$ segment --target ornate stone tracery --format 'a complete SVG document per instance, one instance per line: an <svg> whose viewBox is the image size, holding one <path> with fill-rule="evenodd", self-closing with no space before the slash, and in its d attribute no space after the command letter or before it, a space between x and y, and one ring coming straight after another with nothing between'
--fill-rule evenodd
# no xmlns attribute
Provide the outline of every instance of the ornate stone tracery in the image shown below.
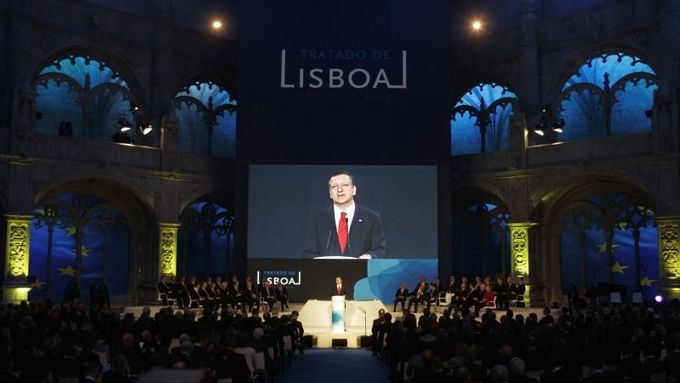
<svg viewBox="0 0 680 383"><path fill-rule="evenodd" d="M176 274L177 254L177 232L180 224L164 223L159 224L160 233L159 262L160 275L174 276Z"/></svg>

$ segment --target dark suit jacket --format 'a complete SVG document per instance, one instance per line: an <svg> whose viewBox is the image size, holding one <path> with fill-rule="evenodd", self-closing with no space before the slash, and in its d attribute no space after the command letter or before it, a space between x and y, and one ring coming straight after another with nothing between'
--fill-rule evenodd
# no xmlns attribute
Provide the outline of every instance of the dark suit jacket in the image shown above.
<svg viewBox="0 0 680 383"><path fill-rule="evenodd" d="M337 289L337 285L334 287L332 295L347 295L346 292L345 284L343 283L341 286L340 292L338 293Z"/></svg>
<svg viewBox="0 0 680 383"><path fill-rule="evenodd" d="M355 211L349 232L348 243L344 253L341 253L334 216L333 206L317 211L312 214L306 236L307 240L303 254L303 258L312 258L322 256L345 256L357 258L366 253L370 253L373 258L381 258L386 255L387 249L380 215L374 211L355 204Z"/></svg>

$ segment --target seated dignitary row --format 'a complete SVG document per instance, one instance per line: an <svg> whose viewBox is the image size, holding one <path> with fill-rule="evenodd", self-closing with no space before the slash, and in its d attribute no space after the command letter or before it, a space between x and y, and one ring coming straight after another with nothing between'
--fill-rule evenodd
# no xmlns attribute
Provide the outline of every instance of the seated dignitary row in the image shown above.
<svg viewBox="0 0 680 383"><path fill-rule="evenodd" d="M425 277L421 277L415 288L410 291L403 281L395 293L393 312L397 310L397 304L401 304L402 311L407 310L411 312L412 306L417 313L419 304L428 310L433 303L437 306L445 305L453 309L460 310L472 308L473 306L476 314L483 307L490 307L502 309L508 309L511 303L518 307L524 307L524 296L526 289L523 278L519 277L516 282L512 276L508 276L504 279L500 277L496 278L496 283L492 282L490 277L475 277L474 282L469 282L467 277L463 276L458 284L455 276L451 275L447 286L442 286L438 278L428 283Z"/></svg>
<svg viewBox="0 0 680 383"><path fill-rule="evenodd" d="M199 282L195 277L174 277L164 276L158 284L158 290L162 304L166 306L174 304L181 308L195 308L202 307L206 309L218 310L221 306L223 310L229 307L241 307L249 311L254 307L260 309L263 305L272 310L277 301L281 306L281 312L288 308L289 296L286 286L279 284L275 286L266 281L256 285L249 276L242 285L237 276L233 276L228 281L219 276L214 279L209 277Z"/></svg>

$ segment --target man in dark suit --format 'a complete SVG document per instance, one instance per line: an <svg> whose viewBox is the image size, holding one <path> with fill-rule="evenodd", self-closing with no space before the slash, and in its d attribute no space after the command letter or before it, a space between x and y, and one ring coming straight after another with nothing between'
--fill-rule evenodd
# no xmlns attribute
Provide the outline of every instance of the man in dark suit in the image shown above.
<svg viewBox="0 0 680 383"><path fill-rule="evenodd" d="M393 312L396 312L397 303L401 303L402 311L406 310L405 309L407 298L409 295L409 291L406 287L405 283L403 281L400 285L400 288L396 290L395 296Z"/></svg>
<svg viewBox="0 0 680 383"><path fill-rule="evenodd" d="M312 214L307 234L307 242L303 254L303 258L313 258L329 256L342 256L362 259L381 258L386 255L387 249L381 220L379 214L369 209L355 204L354 198L357 189L352 175L344 171L339 171L332 174L329 180L329 195L333 202L332 206L318 211Z"/></svg>
<svg viewBox="0 0 680 383"><path fill-rule="evenodd" d="M336 277L336 281L335 279L336 285L332 295L346 295L346 290L342 282L343 282L341 277Z"/></svg>
<svg viewBox="0 0 680 383"><path fill-rule="evenodd" d="M169 282L169 278L166 276L162 276L160 281L158 283L158 290L161 301L163 306L168 306L169 300L171 293L171 288Z"/></svg>

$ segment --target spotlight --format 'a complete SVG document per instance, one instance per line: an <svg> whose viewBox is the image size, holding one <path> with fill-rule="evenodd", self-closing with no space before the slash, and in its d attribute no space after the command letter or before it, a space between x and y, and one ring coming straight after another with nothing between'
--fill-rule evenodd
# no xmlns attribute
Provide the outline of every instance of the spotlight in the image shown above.
<svg viewBox="0 0 680 383"><path fill-rule="evenodd" d="M471 26L474 31L480 31L482 27L482 22L479 20L476 19L472 21Z"/></svg>
<svg viewBox="0 0 680 383"><path fill-rule="evenodd" d="M545 131L543 122L537 124L534 129L534 133L540 135L540 136L544 136L545 135Z"/></svg>
<svg viewBox="0 0 680 383"><path fill-rule="evenodd" d="M142 122L139 126L139 129L143 135L148 135L153 129L152 125L148 122L144 121L146 122Z"/></svg>
<svg viewBox="0 0 680 383"><path fill-rule="evenodd" d="M564 132L563 131L563 128L565 124L564 119L560 118L557 122L553 123L552 128L553 132L560 133Z"/></svg>
<svg viewBox="0 0 680 383"><path fill-rule="evenodd" d="M222 21L218 19L215 19L211 22L211 26L213 30L218 30L222 29L223 25Z"/></svg>
<svg viewBox="0 0 680 383"><path fill-rule="evenodd" d="M661 303L665 300L664 299L662 295L656 295L654 298L655 302L660 303Z"/></svg>
<svg viewBox="0 0 680 383"><path fill-rule="evenodd" d="M131 130L132 130L132 125L127 119L124 115L121 115L118 122L119 126L119 131L122 132L127 132Z"/></svg>
<svg viewBox="0 0 680 383"><path fill-rule="evenodd" d="M130 104L130 111L134 113L134 112L138 112L140 109L138 105L134 102L131 101Z"/></svg>

